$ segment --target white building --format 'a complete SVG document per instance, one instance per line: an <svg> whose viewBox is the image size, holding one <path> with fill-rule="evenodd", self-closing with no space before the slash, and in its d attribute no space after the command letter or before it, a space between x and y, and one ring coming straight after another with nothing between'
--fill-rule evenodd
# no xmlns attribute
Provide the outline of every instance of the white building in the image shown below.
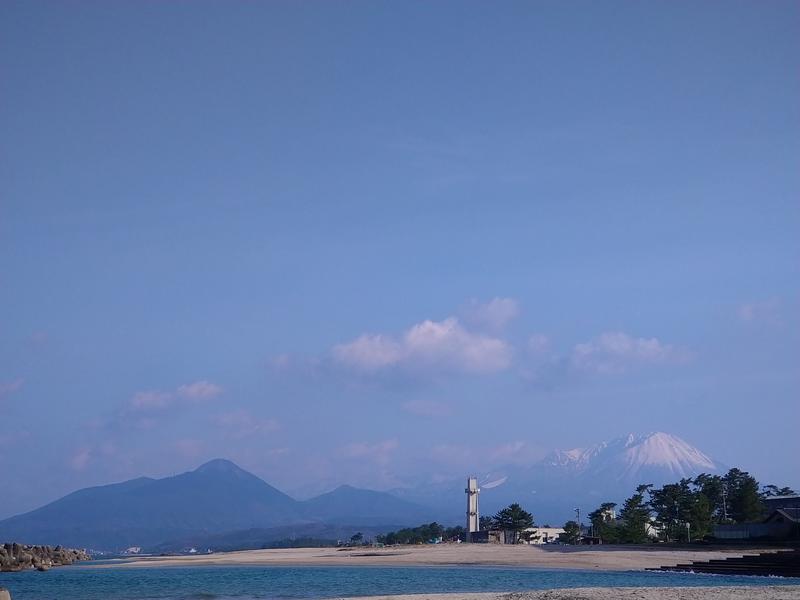
<svg viewBox="0 0 800 600"><path fill-rule="evenodd" d="M523 530L523 534L520 539L528 539L527 543L533 545L552 543L557 541L560 534L564 533L564 528L534 526L534 527Z"/></svg>

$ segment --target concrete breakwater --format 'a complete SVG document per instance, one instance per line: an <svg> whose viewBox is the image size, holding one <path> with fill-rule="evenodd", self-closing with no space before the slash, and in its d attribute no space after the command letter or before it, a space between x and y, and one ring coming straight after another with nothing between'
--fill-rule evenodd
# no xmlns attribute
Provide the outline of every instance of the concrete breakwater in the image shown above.
<svg viewBox="0 0 800 600"><path fill-rule="evenodd" d="M84 551L57 546L53 547L49 546L26 545L15 543L6 543L0 546L0 571L20 571L28 569L35 569L43 571L53 567L72 564L77 561L90 560L90 556Z"/></svg>

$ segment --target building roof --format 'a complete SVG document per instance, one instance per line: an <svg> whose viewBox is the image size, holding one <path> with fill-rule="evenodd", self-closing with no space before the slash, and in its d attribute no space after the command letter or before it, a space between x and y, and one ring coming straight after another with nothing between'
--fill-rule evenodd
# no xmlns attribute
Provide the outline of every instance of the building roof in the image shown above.
<svg viewBox="0 0 800 600"><path fill-rule="evenodd" d="M792 514L798 511L792 511L785 509L775 509L764 521L764 523L774 522L778 517L783 517L786 521L796 523L800 523L800 513L796 514Z"/></svg>

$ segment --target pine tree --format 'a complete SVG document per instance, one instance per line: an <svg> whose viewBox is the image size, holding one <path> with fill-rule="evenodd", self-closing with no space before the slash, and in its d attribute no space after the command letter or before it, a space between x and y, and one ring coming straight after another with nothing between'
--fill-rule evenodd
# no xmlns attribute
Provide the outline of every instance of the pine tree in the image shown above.
<svg viewBox="0 0 800 600"><path fill-rule="evenodd" d="M559 535L561 541L570 544L575 544L579 543L581 536L581 531L580 526L575 520L570 520L565 523L563 528L565 532Z"/></svg>
<svg viewBox="0 0 800 600"><path fill-rule="evenodd" d="M762 503L757 480L748 473L734 468L729 471L723 479L726 486L729 505L729 516L737 523L753 522L761 519L764 512L764 507Z"/></svg>
<svg viewBox="0 0 800 600"><path fill-rule="evenodd" d="M795 495L796 493L792 488L784 486L780 488L774 485L767 485L763 487L761 494L762 498L767 498L775 496L784 496Z"/></svg>
<svg viewBox="0 0 800 600"><path fill-rule="evenodd" d="M611 502L605 502L597 509L587 516L592 524L593 531L593 535L600 538L605 543L614 543L619 541L619 531L616 520L614 517L614 510L618 504Z"/></svg>
<svg viewBox="0 0 800 600"><path fill-rule="evenodd" d="M703 494L699 492L695 492L694 497L694 503L691 512L690 523L692 539L698 540L710 534L712 530L712 526L713 522L711 505L707 497Z"/></svg>
<svg viewBox="0 0 800 600"><path fill-rule="evenodd" d="M534 526L533 516L522 508L519 504L514 503L500 511L494 516L493 525L499 529L514 531L514 543L517 543L520 531Z"/></svg>
<svg viewBox="0 0 800 600"><path fill-rule="evenodd" d="M626 500L620 513L620 520L622 521L621 532L621 541L629 543L644 543L648 541L648 527L650 520L650 510L645 498L645 493L650 489L651 485L639 485L635 494Z"/></svg>

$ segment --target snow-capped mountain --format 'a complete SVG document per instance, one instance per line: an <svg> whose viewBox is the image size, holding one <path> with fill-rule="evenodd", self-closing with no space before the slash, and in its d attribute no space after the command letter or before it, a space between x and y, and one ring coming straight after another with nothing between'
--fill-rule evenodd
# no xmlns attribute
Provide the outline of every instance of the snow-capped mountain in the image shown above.
<svg viewBox="0 0 800 600"><path fill-rule="evenodd" d="M643 481L649 476L655 476L658 481L666 477L666 481L676 481L685 477L691 477L703 472L717 472L721 467L704 453L677 436L661 432L655 432L639 436L632 434L592 446L586 449L579 448L566 451L555 451L542 460L542 466L566 471L578 475L590 475L606 477L618 482Z"/></svg>
<svg viewBox="0 0 800 600"><path fill-rule="evenodd" d="M490 514L512 502L518 502L533 511L537 520L558 522L571 516L575 507L580 506L584 510L592 510L605 501L620 502L632 493L638 484L652 484L659 486L704 473L716 474L724 470L723 466L678 436L662 432L656 432L643 435L631 434L583 448L553 451L540 461L527 467L498 467L489 474L478 474L481 491L481 514ZM395 494L420 503L439 506L443 512L448 505L454 516L462 512L464 480L460 477L448 483L420 486L413 489L395 490Z"/></svg>

